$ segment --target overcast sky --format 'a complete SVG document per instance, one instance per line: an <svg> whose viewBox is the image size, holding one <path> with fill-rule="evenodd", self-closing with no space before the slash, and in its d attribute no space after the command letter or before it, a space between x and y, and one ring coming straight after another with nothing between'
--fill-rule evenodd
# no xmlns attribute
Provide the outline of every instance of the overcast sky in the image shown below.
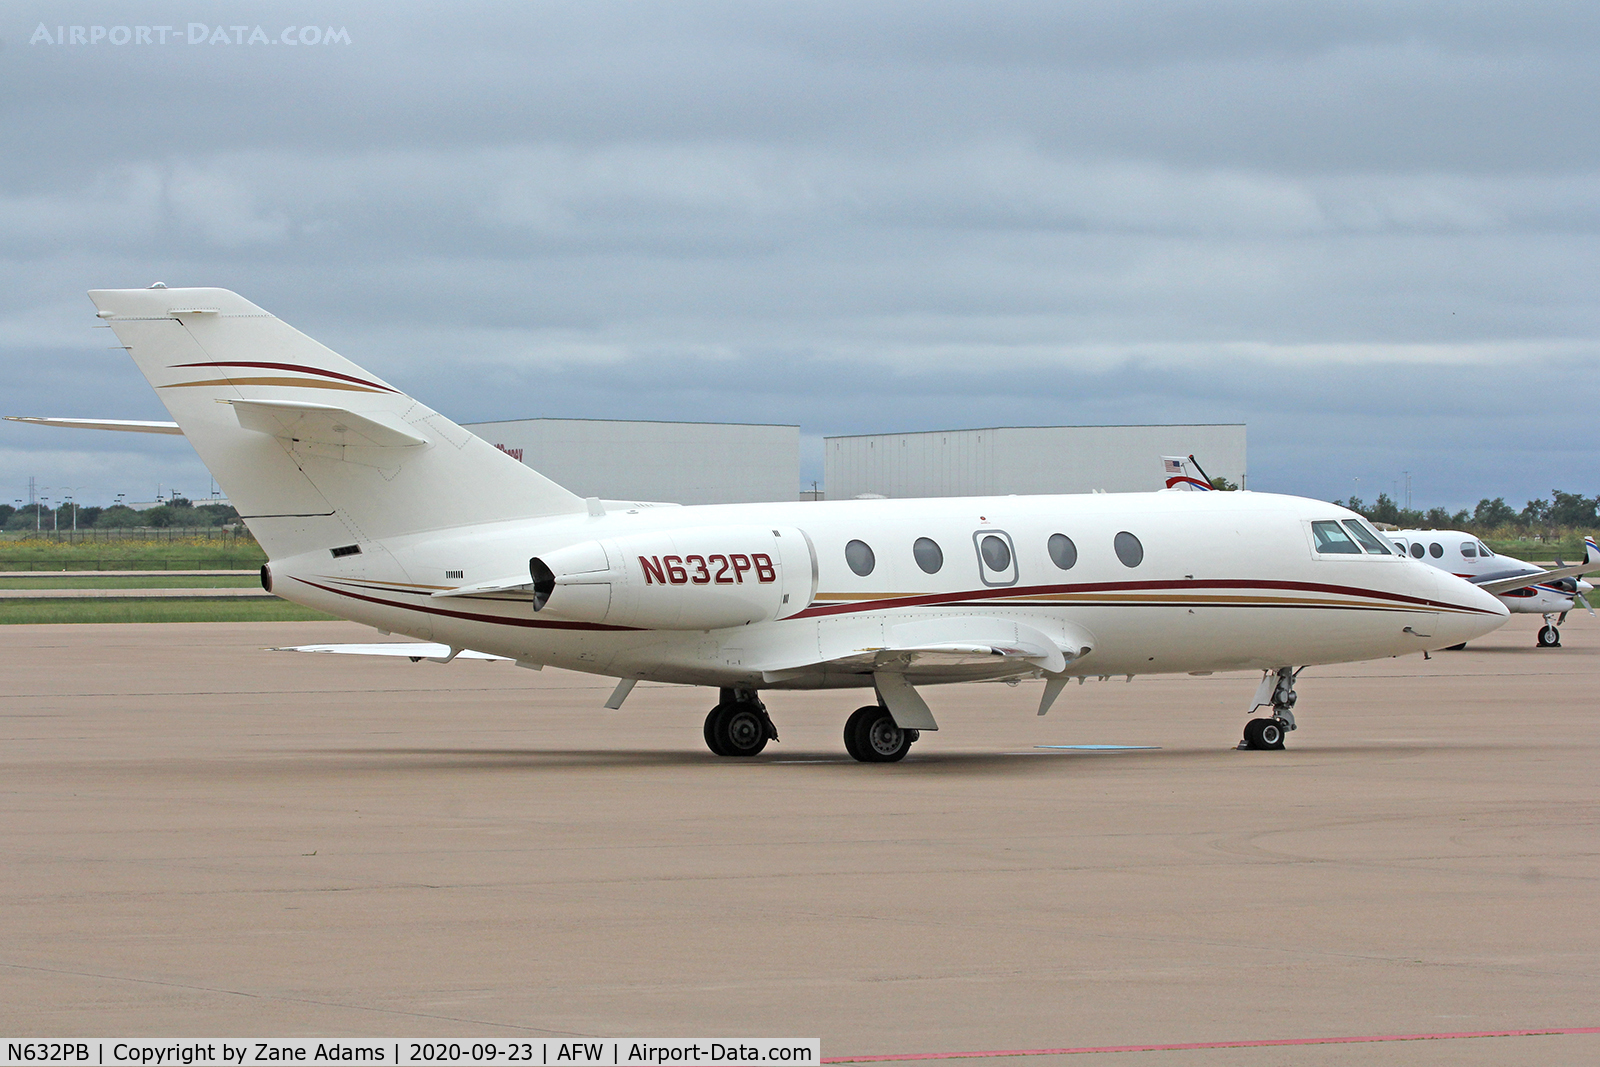
<svg viewBox="0 0 1600 1067"><path fill-rule="evenodd" d="M461 422L542 416L799 423L806 446L804 478L820 477L822 435L1012 424L1247 422L1251 488L1334 498L1399 490L1409 469L1418 506L1599 490L1594 427L1600 404L1600 6L1592 3L932 3L274 3L14 3L0 17L0 344L6 413L164 419L160 403L94 317L85 289L165 283L230 287ZM29 474L88 503L153 497L158 484L205 496L206 472L182 440L0 425L0 497L24 498ZM105 27L107 39L71 44L71 26Z"/></svg>

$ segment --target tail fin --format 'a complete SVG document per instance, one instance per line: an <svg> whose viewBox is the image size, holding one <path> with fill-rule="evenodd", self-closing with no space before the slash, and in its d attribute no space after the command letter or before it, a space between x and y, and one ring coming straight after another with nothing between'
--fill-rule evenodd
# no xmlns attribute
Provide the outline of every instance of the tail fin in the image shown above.
<svg viewBox="0 0 1600 1067"><path fill-rule="evenodd" d="M456 525L585 511L583 500L227 289L92 290L90 297L269 555L274 557Z"/></svg>

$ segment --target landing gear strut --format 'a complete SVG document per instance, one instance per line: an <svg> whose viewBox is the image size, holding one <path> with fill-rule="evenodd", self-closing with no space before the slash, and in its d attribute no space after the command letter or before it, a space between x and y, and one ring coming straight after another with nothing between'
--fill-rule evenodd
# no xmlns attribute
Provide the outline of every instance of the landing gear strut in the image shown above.
<svg viewBox="0 0 1600 1067"><path fill-rule="evenodd" d="M920 736L920 730L900 728L886 707L874 704L860 708L848 718L843 735L847 750L854 759L863 762L895 762L904 758L910 747Z"/></svg>
<svg viewBox="0 0 1600 1067"><path fill-rule="evenodd" d="M764 749L769 740L778 740L778 735L766 709L753 690L739 690L724 688L721 692L721 702L709 712L704 725L704 738L709 749L716 755L728 757L747 757L756 755Z"/></svg>
<svg viewBox="0 0 1600 1067"><path fill-rule="evenodd" d="M1242 747L1259 750L1282 750L1286 733L1297 728L1293 712L1297 697L1294 686L1299 670L1289 667L1281 667L1272 675L1265 677L1257 693L1256 706L1270 702L1273 714L1271 718L1254 718L1245 726Z"/></svg>
<svg viewBox="0 0 1600 1067"><path fill-rule="evenodd" d="M1544 614L1545 625L1537 632L1536 647L1543 648L1560 648L1560 633L1556 623L1564 622L1566 613L1562 613L1552 621L1552 613Z"/></svg>

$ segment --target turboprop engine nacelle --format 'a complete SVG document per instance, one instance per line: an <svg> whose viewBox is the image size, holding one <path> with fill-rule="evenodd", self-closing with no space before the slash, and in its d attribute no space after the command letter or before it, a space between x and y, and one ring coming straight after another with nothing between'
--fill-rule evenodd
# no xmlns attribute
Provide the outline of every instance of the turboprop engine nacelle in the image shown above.
<svg viewBox="0 0 1600 1067"><path fill-rule="evenodd" d="M579 543L530 559L535 611L577 621L655 629L714 629L786 618L807 608L815 595L818 575L814 547L799 528L732 525L666 530Z"/></svg>

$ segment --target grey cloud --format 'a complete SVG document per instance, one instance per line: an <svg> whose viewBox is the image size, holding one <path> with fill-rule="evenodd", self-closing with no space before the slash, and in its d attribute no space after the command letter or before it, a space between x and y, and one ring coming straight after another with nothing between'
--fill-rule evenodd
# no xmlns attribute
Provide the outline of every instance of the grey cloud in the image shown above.
<svg viewBox="0 0 1600 1067"><path fill-rule="evenodd" d="M1600 87L1600 19L1590 5L1117 3L229 5L228 24L348 26L350 46L79 49L26 46L35 23L174 23L223 18L212 4L100 2L16 9L0 25L0 129L10 163L0 179L0 360L29 369L9 398L36 413L160 418L155 400L94 334L84 288L152 283L227 285L461 419L561 413L800 422L807 434L1012 422L1249 419L1258 486L1348 495L1344 481L1410 465L1453 472L1437 491L1542 483L1571 463L1582 431L1529 416L1547 389L1583 411L1598 355L1600 137L1587 105ZM30 429L4 427L0 476L73 450ZM119 441L105 462L145 481L151 465L188 463L163 445Z"/></svg>

